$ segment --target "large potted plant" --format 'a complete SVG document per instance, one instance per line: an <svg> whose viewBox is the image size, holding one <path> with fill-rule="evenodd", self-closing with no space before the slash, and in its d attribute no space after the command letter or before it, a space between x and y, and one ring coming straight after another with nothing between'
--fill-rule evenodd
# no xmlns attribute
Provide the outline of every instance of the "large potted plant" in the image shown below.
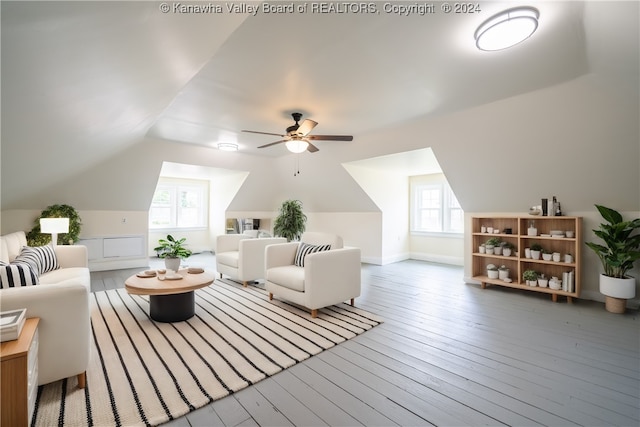
<svg viewBox="0 0 640 427"><path fill-rule="evenodd" d="M186 238L176 239L171 235L167 235L166 239L159 239L159 245L154 249L158 254L159 257L165 259L165 265L168 270L178 271L180 265L181 259L187 258L192 254L191 250L187 249L184 244L185 244Z"/></svg>
<svg viewBox="0 0 640 427"><path fill-rule="evenodd" d="M274 235L286 238L288 242L299 240L301 235L305 231L307 218L302 209L302 203L298 200L287 200L281 204L279 214L276 218L274 224Z"/></svg>
<svg viewBox="0 0 640 427"><path fill-rule="evenodd" d="M28 246L43 246L51 243L51 234L41 234L40 223L40 218L69 218L69 229L67 233L58 234L58 240L55 244L62 245L72 245L78 241L82 224L81 219L76 209L69 205L65 204L57 204L49 206L41 212L40 216L34 220L34 226L26 235Z"/></svg>
<svg viewBox="0 0 640 427"><path fill-rule="evenodd" d="M600 274L599 289L605 296L605 306L608 311L615 313L624 313L626 306L626 300L635 297L636 278L627 275L628 271L633 268L634 262L640 258L640 234L634 233L640 229L640 218L625 221L620 213L612 209L599 205L595 205L606 223L601 223L598 229L593 230L594 234L604 241L604 245L592 242L586 242L587 246L597 254L604 268L604 273Z"/></svg>

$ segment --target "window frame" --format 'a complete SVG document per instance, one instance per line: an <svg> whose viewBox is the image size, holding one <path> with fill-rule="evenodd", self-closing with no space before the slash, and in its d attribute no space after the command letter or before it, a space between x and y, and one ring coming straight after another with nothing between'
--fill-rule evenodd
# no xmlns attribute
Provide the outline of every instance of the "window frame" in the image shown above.
<svg viewBox="0 0 640 427"><path fill-rule="evenodd" d="M193 230L204 230L208 229L209 204L209 182L205 180L196 180L166 179L161 178L158 183L154 192L149 209L148 227L150 231ZM197 193L199 205L197 215L197 225L181 226L181 211L186 208L181 205L180 193L186 190ZM161 190L167 190L170 194L170 199L168 208L170 209L170 224L159 226L152 224L152 211L154 207L167 209L167 205L154 206L157 192Z"/></svg>
<svg viewBox="0 0 640 427"><path fill-rule="evenodd" d="M464 236L464 212L446 179L432 178L434 179L417 179L411 182L411 190L410 225L410 233L416 235L429 235L443 237L447 236L461 238ZM435 208L423 208L421 202L421 196L425 190L437 190L439 198L438 221L440 230L428 229L421 224L421 210ZM462 230L451 229L452 212L458 209L461 213Z"/></svg>

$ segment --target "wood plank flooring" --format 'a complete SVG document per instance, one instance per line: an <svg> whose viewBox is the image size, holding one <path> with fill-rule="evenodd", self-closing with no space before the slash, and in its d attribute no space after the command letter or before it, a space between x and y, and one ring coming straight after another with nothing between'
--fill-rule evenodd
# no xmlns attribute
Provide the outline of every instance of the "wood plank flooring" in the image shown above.
<svg viewBox="0 0 640 427"><path fill-rule="evenodd" d="M362 265L362 296L355 300L357 306L382 316L386 322L372 330L256 384L171 422L166 426L356 426L415 426L538 425L561 426L640 426L640 318L637 309L620 316L606 312L603 304L589 301L551 303L549 296L494 286L484 290L462 282L463 268L416 261L405 261L384 266ZM122 287L125 279L138 269L91 273L93 291ZM189 258L189 265L215 269L215 256L205 254ZM158 260L151 260L151 267L159 269Z"/></svg>

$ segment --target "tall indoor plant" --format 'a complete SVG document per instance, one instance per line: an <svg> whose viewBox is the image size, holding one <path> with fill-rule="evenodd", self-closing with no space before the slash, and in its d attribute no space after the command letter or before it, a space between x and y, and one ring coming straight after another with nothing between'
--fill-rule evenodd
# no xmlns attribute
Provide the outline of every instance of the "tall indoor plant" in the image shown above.
<svg viewBox="0 0 640 427"><path fill-rule="evenodd" d="M158 257L165 259L165 264L166 268L175 271L179 270L181 259L189 257L193 252L184 246L186 238L176 239L170 234L164 239L159 239L158 244L160 245L153 249L158 253Z"/></svg>
<svg viewBox="0 0 640 427"><path fill-rule="evenodd" d="M274 224L274 234L277 236L283 237L290 241L299 240L301 235L305 230L307 217L302 210L302 202L298 200L287 200L281 204L279 214L276 218Z"/></svg>
<svg viewBox="0 0 640 427"><path fill-rule="evenodd" d="M632 269L634 264L640 257L640 234L636 232L640 229L640 218L625 221L620 213L612 209L599 205L595 205L606 223L601 223L598 229L593 230L594 234L604 241L604 245L592 242L586 242L587 246L597 254L604 268L604 272L600 276L600 292L605 295L606 310L617 313L625 313L626 300L635 296L636 278L627 275L628 271Z"/></svg>

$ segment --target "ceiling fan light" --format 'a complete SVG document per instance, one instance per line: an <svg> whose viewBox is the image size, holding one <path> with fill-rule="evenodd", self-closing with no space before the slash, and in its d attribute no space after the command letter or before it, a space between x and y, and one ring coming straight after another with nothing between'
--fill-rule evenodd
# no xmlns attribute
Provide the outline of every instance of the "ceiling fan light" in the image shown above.
<svg viewBox="0 0 640 427"><path fill-rule="evenodd" d="M238 149L238 145L233 143L218 143L217 146L218 149L222 151L237 151Z"/></svg>
<svg viewBox="0 0 640 427"><path fill-rule="evenodd" d="M309 146L308 142L300 139L293 139L286 142L286 146L289 151L295 153L301 153L307 150L308 146Z"/></svg>
<svg viewBox="0 0 640 427"><path fill-rule="evenodd" d="M506 10L492 17L479 26L475 33L476 46L481 50L488 51L493 51L505 49L513 46L527 39L536 31L538 24L539 13L537 9L530 7L520 7Z"/></svg>

